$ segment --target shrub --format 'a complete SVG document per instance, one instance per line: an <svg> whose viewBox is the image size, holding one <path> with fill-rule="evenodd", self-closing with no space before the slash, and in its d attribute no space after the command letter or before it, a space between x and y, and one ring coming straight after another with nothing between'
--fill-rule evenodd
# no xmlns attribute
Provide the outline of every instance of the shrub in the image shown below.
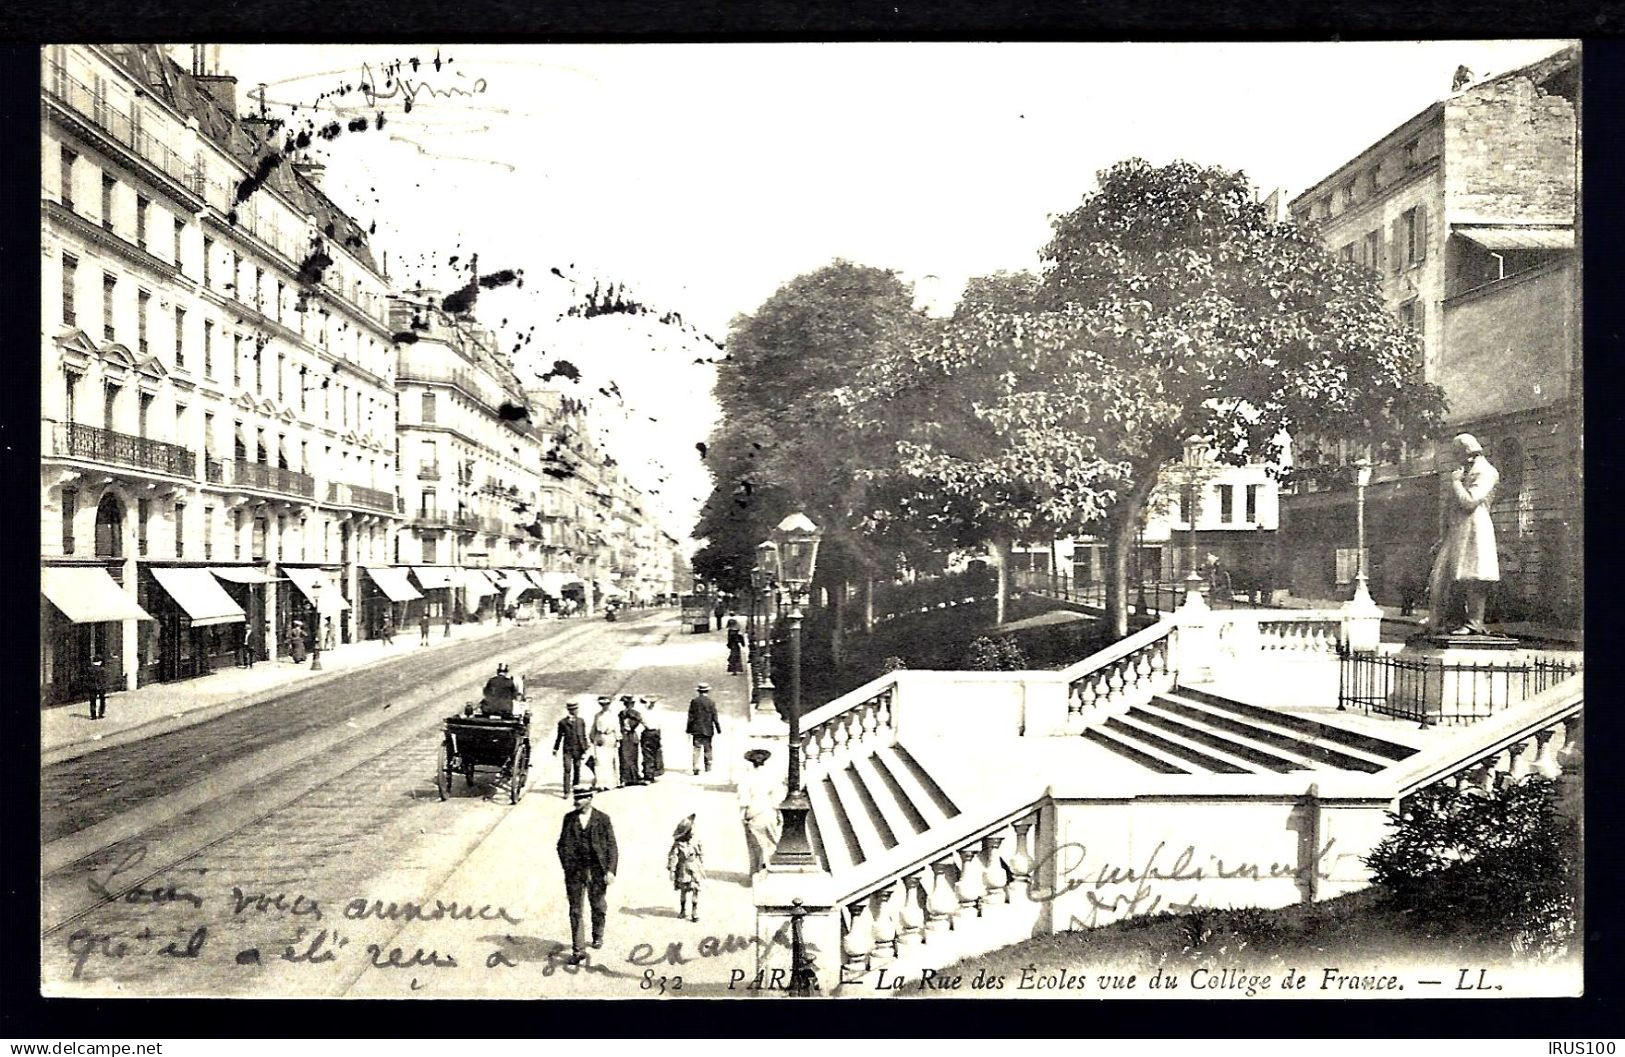
<svg viewBox="0 0 1625 1057"><path fill-rule="evenodd" d="M999 670L1010 671L1024 670L1027 666L1027 659L1020 645L1014 636L1006 636L996 641L996 647Z"/></svg>
<svg viewBox="0 0 1625 1057"><path fill-rule="evenodd" d="M1422 929L1507 944L1520 953L1541 956L1563 953L1574 930L1578 888L1577 835L1572 822L1562 819L1554 809L1554 784L1547 779L1534 777L1520 783L1510 782L1492 794L1448 788L1441 783L1422 790L1405 801L1399 813L1389 815L1396 828L1366 858L1375 882L1387 888L1396 904Z"/></svg>
<svg viewBox="0 0 1625 1057"><path fill-rule="evenodd" d="M1000 670L1001 657L998 644L988 636L981 636L971 642L964 659L963 666L966 670L981 671L993 671Z"/></svg>
<svg viewBox="0 0 1625 1057"><path fill-rule="evenodd" d="M881 667L881 673L884 674L902 670L906 670L908 666L902 657L895 655L889 655L882 660Z"/></svg>

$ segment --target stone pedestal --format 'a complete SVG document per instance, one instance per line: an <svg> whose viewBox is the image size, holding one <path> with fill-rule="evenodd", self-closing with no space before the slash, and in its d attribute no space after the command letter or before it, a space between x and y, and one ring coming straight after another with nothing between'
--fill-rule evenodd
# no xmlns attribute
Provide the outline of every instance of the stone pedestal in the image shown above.
<svg viewBox="0 0 1625 1057"><path fill-rule="evenodd" d="M1524 674L1514 670L1534 661L1529 652L1520 650L1518 640L1504 636L1431 634L1412 637L1394 658L1403 664L1395 670L1388 704L1401 712L1418 713L1424 725L1471 717L1484 718L1524 700Z"/></svg>
<svg viewBox="0 0 1625 1057"><path fill-rule="evenodd" d="M755 876L752 891L756 908L756 977L734 985L735 992L749 996L783 997L792 966L792 920L798 904L803 913L802 938L812 959L820 992L828 994L839 985L842 953L840 912L836 904L833 877L818 867L802 868L769 865Z"/></svg>
<svg viewBox="0 0 1625 1057"><path fill-rule="evenodd" d="M1382 610L1363 589L1342 607L1343 640L1346 647L1353 652L1375 652L1380 645Z"/></svg>

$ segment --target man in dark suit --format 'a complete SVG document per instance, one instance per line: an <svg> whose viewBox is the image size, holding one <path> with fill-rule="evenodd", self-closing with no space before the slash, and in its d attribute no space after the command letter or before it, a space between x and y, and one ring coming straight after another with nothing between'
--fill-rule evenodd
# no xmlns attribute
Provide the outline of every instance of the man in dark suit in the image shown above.
<svg viewBox="0 0 1625 1057"><path fill-rule="evenodd" d="M90 718L95 719L105 718L109 677L104 658L99 653L92 656L90 661L87 681L88 683Z"/></svg>
<svg viewBox="0 0 1625 1057"><path fill-rule="evenodd" d="M512 716L514 712L514 703L518 696L518 688L510 676L508 664L502 663L497 666L496 674L485 684L482 692L481 711L483 715Z"/></svg>
<svg viewBox="0 0 1625 1057"><path fill-rule="evenodd" d="M721 730L714 701L708 696L709 684L699 683L695 697L690 700L686 730L693 740L693 774L701 774L701 761L703 756L704 770L708 772L712 768L713 752L712 739Z"/></svg>
<svg viewBox="0 0 1625 1057"><path fill-rule="evenodd" d="M586 961L583 901L590 904L592 928L591 947L602 948L607 914L606 890L614 881L618 865L618 851L612 823L608 816L592 807L593 788L586 786L575 791L575 810L564 817L558 844L558 851L565 878L572 935L572 964Z"/></svg>
<svg viewBox="0 0 1625 1057"><path fill-rule="evenodd" d="M587 736L585 723L579 715L579 704L573 700L566 704L567 715L559 720L553 752L556 757L563 751L563 766L562 795L570 799L580 779L582 759L587 749Z"/></svg>

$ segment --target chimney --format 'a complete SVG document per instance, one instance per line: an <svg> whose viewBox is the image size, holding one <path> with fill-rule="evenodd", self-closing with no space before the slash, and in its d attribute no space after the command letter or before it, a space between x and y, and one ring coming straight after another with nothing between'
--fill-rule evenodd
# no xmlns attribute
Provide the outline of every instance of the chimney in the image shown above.
<svg viewBox="0 0 1625 1057"><path fill-rule="evenodd" d="M325 164L306 155L292 160L290 163L295 172L302 176L318 189L321 188L322 177L325 171Z"/></svg>
<svg viewBox="0 0 1625 1057"><path fill-rule="evenodd" d="M195 76L198 84L214 101L218 107L234 120L238 117L236 95L237 77L230 75L215 73L208 73Z"/></svg>

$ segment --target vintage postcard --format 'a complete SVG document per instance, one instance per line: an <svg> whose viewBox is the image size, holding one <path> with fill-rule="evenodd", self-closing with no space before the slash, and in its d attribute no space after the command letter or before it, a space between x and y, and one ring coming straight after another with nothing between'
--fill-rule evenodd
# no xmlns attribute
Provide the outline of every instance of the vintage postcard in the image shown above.
<svg viewBox="0 0 1625 1057"><path fill-rule="evenodd" d="M40 51L40 992L50 997L1395 999L1582 995L1584 699L1580 44L1556 39L1332 44L50 45Z"/></svg>

